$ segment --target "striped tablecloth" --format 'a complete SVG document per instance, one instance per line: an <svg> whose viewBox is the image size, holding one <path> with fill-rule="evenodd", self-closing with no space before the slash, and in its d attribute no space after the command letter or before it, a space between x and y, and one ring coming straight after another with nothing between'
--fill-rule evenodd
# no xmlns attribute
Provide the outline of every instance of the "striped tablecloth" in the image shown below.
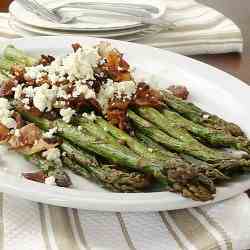
<svg viewBox="0 0 250 250"><path fill-rule="evenodd" d="M245 193L232 199L213 205L209 205L199 208L185 209L173 211L138 213L120 213L100 212L72 209L40 204L7 195L1 196L1 216L2 226L0 232L1 236L0 249L9 250L128 250L180 250L184 249L193 250L228 250L233 249L237 250L250 249L250 200Z"/></svg>

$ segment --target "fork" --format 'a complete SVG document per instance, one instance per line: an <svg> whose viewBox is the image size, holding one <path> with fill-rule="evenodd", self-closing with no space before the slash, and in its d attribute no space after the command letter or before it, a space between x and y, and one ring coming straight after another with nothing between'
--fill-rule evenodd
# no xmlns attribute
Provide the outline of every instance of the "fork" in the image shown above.
<svg viewBox="0 0 250 250"><path fill-rule="evenodd" d="M151 5L145 4L139 4L121 3L102 2L69 2L71 3L66 3L53 8L53 10L68 7L80 7L78 8L92 7L94 8L99 6L104 7L108 7L112 9L115 8L119 9L120 8L132 9L130 8L137 9L147 11L153 13L159 13L159 9L156 7Z"/></svg>
<svg viewBox="0 0 250 250"><path fill-rule="evenodd" d="M70 17L61 15L59 11L57 9L53 10L50 10L45 7L37 2L36 0L15 0L18 2L26 9L31 12L36 14L45 19L50 21L63 24L70 23L74 22L75 21L77 17ZM121 8L112 7L116 12L121 13L127 15L133 16L133 20L138 19L139 22L146 24L151 24L151 21L152 17L148 11L144 9L140 9L136 7L132 9L123 7ZM106 11L110 10L110 8L107 3L103 8L101 7L96 6L92 5L92 9L90 5L88 9L108 10ZM85 7L88 8L88 6ZM155 22L152 23L155 24Z"/></svg>

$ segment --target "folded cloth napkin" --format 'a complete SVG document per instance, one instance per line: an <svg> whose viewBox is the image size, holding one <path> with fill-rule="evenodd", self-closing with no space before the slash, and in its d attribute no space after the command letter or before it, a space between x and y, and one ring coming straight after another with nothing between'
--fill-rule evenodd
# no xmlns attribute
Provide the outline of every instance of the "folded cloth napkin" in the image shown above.
<svg viewBox="0 0 250 250"><path fill-rule="evenodd" d="M149 35L136 41L136 42L149 45L174 51L187 55L214 53L241 52L243 47L243 42L240 30L232 21L217 11L211 8L198 3L193 0L166 0L167 4L167 8L165 16L163 18L166 22L166 24L171 23L173 27L170 29L162 27L161 32L151 36ZM8 14L2 14L0 16L0 36L9 38L12 37L18 37L8 24Z"/></svg>
<svg viewBox="0 0 250 250"><path fill-rule="evenodd" d="M181 250L186 249L191 250L242 250L250 249L250 200L245 193L234 198L212 205L208 205L198 208L185 209L173 211L138 213L121 213L99 212L58 207L47 205L37 203L7 195L2 196L0 201L1 213L0 243L1 249L8 250L136 250Z"/></svg>

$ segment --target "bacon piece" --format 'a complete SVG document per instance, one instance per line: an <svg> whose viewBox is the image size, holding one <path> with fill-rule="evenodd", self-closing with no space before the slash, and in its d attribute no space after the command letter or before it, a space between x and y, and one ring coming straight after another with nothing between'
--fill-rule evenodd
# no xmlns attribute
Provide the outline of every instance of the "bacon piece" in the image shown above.
<svg viewBox="0 0 250 250"><path fill-rule="evenodd" d="M145 83L142 82L138 84L138 87L135 95L133 99L133 105L140 107L146 106L147 107L153 107L158 108L162 106L163 105L161 96L159 91L153 89L148 85Z"/></svg>
<svg viewBox="0 0 250 250"><path fill-rule="evenodd" d="M17 80L18 84L19 83L25 82L24 81L25 68L23 66L19 65L14 65L12 66L10 71L12 75L13 75L15 80Z"/></svg>
<svg viewBox="0 0 250 250"><path fill-rule="evenodd" d="M80 47L81 49L81 45L78 43L74 43L73 42L72 47L75 53Z"/></svg>
<svg viewBox="0 0 250 250"><path fill-rule="evenodd" d="M8 142L11 148L24 154L30 155L38 152L52 148L53 148L59 145L59 141L53 141L52 143L42 138L42 131L37 127L33 124L31 123L19 129L20 135L18 136L12 135Z"/></svg>
<svg viewBox="0 0 250 250"><path fill-rule="evenodd" d="M12 114L13 119L14 118L16 122L16 128L18 128L18 129L24 126L24 121L19 113L15 112Z"/></svg>
<svg viewBox="0 0 250 250"><path fill-rule="evenodd" d="M168 87L168 90L172 92L174 96L178 97L184 100L186 100L188 98L189 92L185 86L179 85L170 85L172 86Z"/></svg>
<svg viewBox="0 0 250 250"><path fill-rule="evenodd" d="M9 97L13 96L14 92L12 89L17 86L18 82L16 80L12 79L4 81L3 82L0 88L0 97Z"/></svg>
<svg viewBox="0 0 250 250"><path fill-rule="evenodd" d="M29 110L28 110L31 115L35 117L41 117L43 114L44 113L40 111L40 110L33 106L31 106ZM22 108L25 110L25 109L24 105Z"/></svg>
<svg viewBox="0 0 250 250"><path fill-rule="evenodd" d="M0 142L2 143L8 140L9 136L10 136L9 133L9 129L2 124L0 122Z"/></svg>
<svg viewBox="0 0 250 250"><path fill-rule="evenodd" d="M129 107L130 101L128 100L112 99L114 100L110 100L108 107L108 110L112 110L117 109L127 111L128 107Z"/></svg>
<svg viewBox="0 0 250 250"><path fill-rule="evenodd" d="M121 129L122 130L126 131L130 131L131 129L130 125L129 124L129 119L128 119L126 111L117 109L113 109L115 110L108 111L107 115L107 119L114 125Z"/></svg>
<svg viewBox="0 0 250 250"><path fill-rule="evenodd" d="M96 113L97 114L102 114L102 109L99 103L96 99L92 98L91 98L87 100L90 105L90 108L91 106Z"/></svg>
<svg viewBox="0 0 250 250"><path fill-rule="evenodd" d="M40 61L39 59L39 64L42 64L43 66L47 66L51 64L51 62L55 60L55 58L54 57L50 55L46 55L42 54L41 57Z"/></svg>
<svg viewBox="0 0 250 250"><path fill-rule="evenodd" d="M42 136L42 131L35 125L31 123L23 127L19 130L20 134L20 136L12 136L10 140L9 139L9 143L12 149L17 149L21 147L28 146L33 146Z"/></svg>
<svg viewBox="0 0 250 250"><path fill-rule="evenodd" d="M104 71L105 72L115 81L124 81L131 80L131 76L129 71L129 64L121 57L124 56L117 51L113 50L109 52L106 58L106 61L108 61L101 66Z"/></svg>
<svg viewBox="0 0 250 250"><path fill-rule="evenodd" d="M101 114L102 112L102 110L99 104L96 99L92 98L88 99L86 99L82 96L77 96L79 97L73 97L69 98L66 102L66 106L68 106L74 109L79 111L83 111L84 109L88 109L88 108L92 109L97 112L95 113Z"/></svg>
<svg viewBox="0 0 250 250"><path fill-rule="evenodd" d="M44 183L46 178L49 177L42 171L37 171L39 172L26 173L22 173L23 177L29 180L37 182Z"/></svg>

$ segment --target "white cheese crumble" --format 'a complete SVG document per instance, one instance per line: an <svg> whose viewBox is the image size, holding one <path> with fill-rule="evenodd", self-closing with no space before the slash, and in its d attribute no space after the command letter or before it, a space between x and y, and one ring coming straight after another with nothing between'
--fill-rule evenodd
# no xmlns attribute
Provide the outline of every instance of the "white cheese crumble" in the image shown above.
<svg viewBox="0 0 250 250"><path fill-rule="evenodd" d="M82 94L83 94L86 99L95 98L96 98L96 96L94 90L90 89L86 84L82 84L80 81L79 83L75 84L75 87L73 93L72 91L72 95L73 97L77 97Z"/></svg>
<svg viewBox="0 0 250 250"><path fill-rule="evenodd" d="M109 100L111 99L111 101L114 97L119 98L131 99L133 95L136 92L137 88L137 83L133 81L125 81L117 83L118 82L114 82L110 79L108 79L107 83L103 85L102 86L98 94L97 99L102 108L104 113L106 113Z"/></svg>
<svg viewBox="0 0 250 250"><path fill-rule="evenodd" d="M14 135L17 137L20 137L21 135L20 130L19 129L15 129L14 131Z"/></svg>
<svg viewBox="0 0 250 250"><path fill-rule="evenodd" d="M203 114L202 118L206 120L211 116L208 114Z"/></svg>
<svg viewBox="0 0 250 250"><path fill-rule="evenodd" d="M94 79L94 75L93 68L97 66L100 57L98 53L98 49L90 46L84 45L80 48L74 53L69 54L68 56L62 59L62 63L66 72L67 72L69 76L68 75L69 80L82 79L88 80L89 79Z"/></svg>
<svg viewBox="0 0 250 250"><path fill-rule="evenodd" d="M49 85L48 84L44 84L40 86L35 88L35 92L34 96L33 101L34 106L40 110L42 112L46 110L49 111L52 109L52 105L56 97L56 92L58 92L54 89L49 89Z"/></svg>
<svg viewBox="0 0 250 250"><path fill-rule="evenodd" d="M49 161L60 162L60 150L57 148L52 148L48 149L49 150L43 152L42 155L44 157Z"/></svg>
<svg viewBox="0 0 250 250"><path fill-rule="evenodd" d="M35 97L34 96L34 88L31 86L27 86L29 87L23 88L22 92L24 93L26 97L31 98Z"/></svg>
<svg viewBox="0 0 250 250"><path fill-rule="evenodd" d="M56 127L49 129L49 131L44 133L43 132L43 137L46 138L53 138L55 133L57 132L57 127Z"/></svg>
<svg viewBox="0 0 250 250"><path fill-rule="evenodd" d="M62 117L63 121L66 121L64 122L69 123L72 117L75 113L75 109L74 111L73 109L69 107L65 109L60 109L60 114Z"/></svg>
<svg viewBox="0 0 250 250"><path fill-rule="evenodd" d="M44 183L48 185L52 185L52 186L56 185L55 179L56 180L54 176L50 176L46 178L45 177L45 182Z"/></svg>
<svg viewBox="0 0 250 250"><path fill-rule="evenodd" d="M112 43L106 42L100 42L97 46L99 54L103 57L106 57L113 49L112 45L110 44Z"/></svg>
<svg viewBox="0 0 250 250"><path fill-rule="evenodd" d="M25 74L25 78L35 79L39 78L38 77L44 69L44 66L42 65L36 65L38 66L27 67L25 68L26 72Z"/></svg>
<svg viewBox="0 0 250 250"><path fill-rule="evenodd" d="M83 113L82 116L83 117L91 121L92 121L96 120L96 116L93 111L90 113Z"/></svg>
<svg viewBox="0 0 250 250"><path fill-rule="evenodd" d="M16 120L11 117L12 113L12 112L10 109L9 111L10 107L8 100L5 98L0 98L0 121L2 124L8 128L16 128Z"/></svg>
<svg viewBox="0 0 250 250"><path fill-rule="evenodd" d="M22 94L22 85L20 84L15 87L11 89L16 92L14 94L14 99L20 99Z"/></svg>

